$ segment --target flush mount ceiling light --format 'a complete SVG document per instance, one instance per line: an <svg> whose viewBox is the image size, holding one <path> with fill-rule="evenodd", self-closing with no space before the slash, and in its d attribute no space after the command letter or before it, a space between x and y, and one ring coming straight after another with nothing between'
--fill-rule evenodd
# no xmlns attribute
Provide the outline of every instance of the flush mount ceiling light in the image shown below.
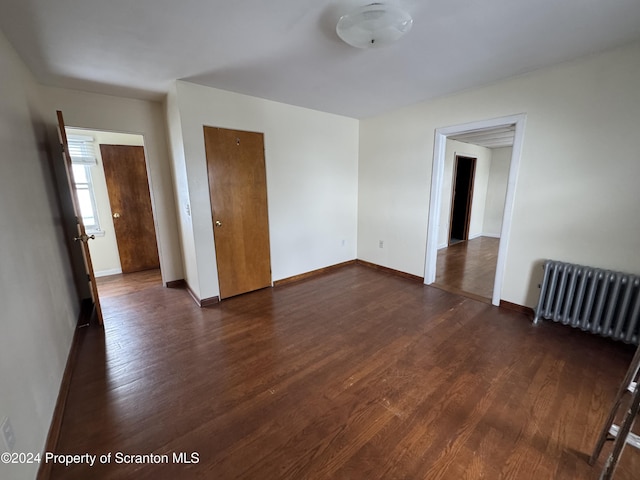
<svg viewBox="0 0 640 480"><path fill-rule="evenodd" d="M413 21L410 15L396 6L380 3L373 3L358 8L340 18L336 27L337 34L345 43L358 48L367 48L383 46L394 42L408 32L411 28Z"/></svg>

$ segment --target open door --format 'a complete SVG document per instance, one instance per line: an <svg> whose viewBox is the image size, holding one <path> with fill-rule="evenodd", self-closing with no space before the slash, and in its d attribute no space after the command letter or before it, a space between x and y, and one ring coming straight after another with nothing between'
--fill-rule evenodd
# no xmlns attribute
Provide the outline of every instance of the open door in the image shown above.
<svg viewBox="0 0 640 480"><path fill-rule="evenodd" d="M57 111L59 139L62 147L63 159L65 170L77 225L77 235L73 240L80 243L84 260L87 276L87 281L89 285L94 306L95 315L99 324L102 325L103 319L93 267L88 244L89 240L95 238L93 235L89 236L87 235L80 210L80 202L76 191L72 165L72 160L70 155L63 116L61 111Z"/></svg>

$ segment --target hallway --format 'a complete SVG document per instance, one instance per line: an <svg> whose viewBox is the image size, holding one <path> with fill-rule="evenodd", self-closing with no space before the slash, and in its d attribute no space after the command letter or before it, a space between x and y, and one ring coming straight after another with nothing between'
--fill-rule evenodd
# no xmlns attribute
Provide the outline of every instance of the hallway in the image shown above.
<svg viewBox="0 0 640 480"><path fill-rule="evenodd" d="M455 293L467 293L480 298L491 299L493 292L498 250L500 239L488 237L478 237L471 240L457 243L438 250L436 269L436 280L434 285Z"/></svg>

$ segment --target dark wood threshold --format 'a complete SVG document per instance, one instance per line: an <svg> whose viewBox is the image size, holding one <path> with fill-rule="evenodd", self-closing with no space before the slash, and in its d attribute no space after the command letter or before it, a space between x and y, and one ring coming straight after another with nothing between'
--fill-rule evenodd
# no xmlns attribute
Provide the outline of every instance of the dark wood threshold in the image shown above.
<svg viewBox="0 0 640 480"><path fill-rule="evenodd" d="M321 275L335 270L346 266L355 264L357 260L351 260L345 262L325 267L308 272L278 280L273 282L273 286L276 287L282 286L291 283L296 282Z"/></svg>
<svg viewBox="0 0 640 480"><path fill-rule="evenodd" d="M81 304L81 309L79 314L76 328L74 332L71 344L62 378L58 395L45 445L44 452L52 452L56 451L64 416L65 409L70 388L72 376L77 360L80 340L82 333L88 328L103 328L97 325L90 326L91 320L95 313L94 305L92 299L84 299ZM41 462L37 473L36 480L47 480L50 478L53 462Z"/></svg>
<svg viewBox="0 0 640 480"><path fill-rule="evenodd" d="M408 279L422 283L424 283L424 278L419 276L400 271L379 265L359 259L355 262L360 265L361 265L388 273Z"/></svg>
<svg viewBox="0 0 640 480"><path fill-rule="evenodd" d="M166 288L174 288L179 289L186 288L187 284L185 280L183 279L179 279L177 280L167 281L165 285Z"/></svg>
<svg viewBox="0 0 640 480"><path fill-rule="evenodd" d="M519 313L523 314L533 319L535 313L533 308L528 307L517 304L503 300L500 300L500 308L502 308Z"/></svg>
<svg viewBox="0 0 640 480"><path fill-rule="evenodd" d="M483 296L462 290L458 288L433 282L430 286L452 293L468 298L487 304L491 305L492 303L490 298L483 297Z"/></svg>

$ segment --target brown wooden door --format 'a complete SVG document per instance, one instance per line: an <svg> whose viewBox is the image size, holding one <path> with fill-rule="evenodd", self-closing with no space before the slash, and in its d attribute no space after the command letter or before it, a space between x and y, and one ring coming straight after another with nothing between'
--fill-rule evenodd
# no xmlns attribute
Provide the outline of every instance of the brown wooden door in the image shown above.
<svg viewBox="0 0 640 480"><path fill-rule="evenodd" d="M95 236L88 236L82 219L82 215L80 211L80 204L75 187L75 183L72 166L72 161L69 150L63 115L61 111L57 111L58 125L58 132L63 154L63 158L65 170L77 225L77 235L73 241L80 243L86 271L86 280L89 285L96 318L99 324L103 324L103 318L91 256L88 241Z"/></svg>
<svg viewBox="0 0 640 480"><path fill-rule="evenodd" d="M263 133L258 133L224 129L204 126L204 132L210 196L220 291L220 298L225 298L266 287L271 285L271 274L269 232Z"/></svg>
<svg viewBox="0 0 640 480"><path fill-rule="evenodd" d="M100 147L109 198L121 264L122 272L127 273L159 268L159 260L146 166L143 146L107 145L102 143Z"/></svg>

